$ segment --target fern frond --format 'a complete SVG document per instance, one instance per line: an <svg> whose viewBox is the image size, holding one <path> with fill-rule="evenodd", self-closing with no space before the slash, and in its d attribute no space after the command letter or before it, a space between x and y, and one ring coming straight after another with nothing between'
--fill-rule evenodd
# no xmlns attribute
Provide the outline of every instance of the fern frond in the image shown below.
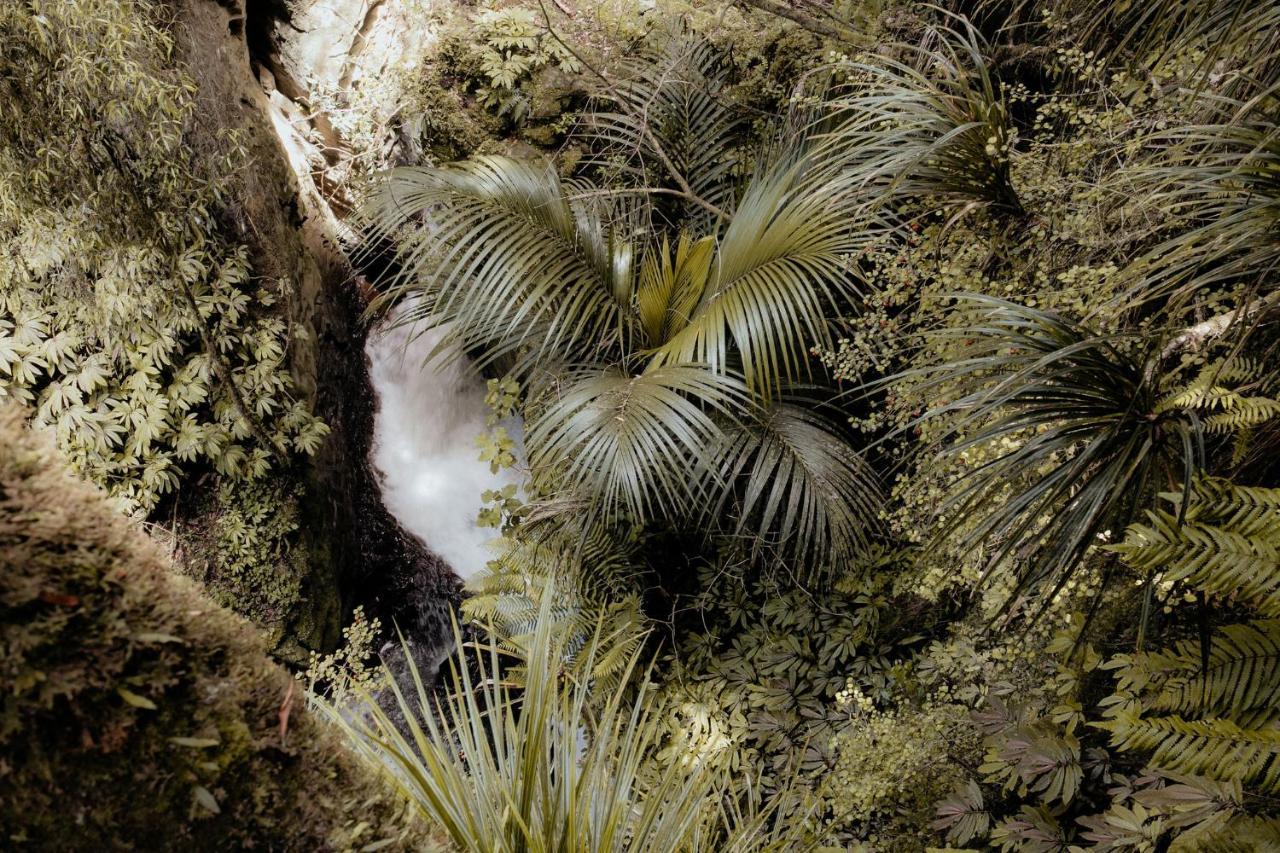
<svg viewBox="0 0 1280 853"><path fill-rule="evenodd" d="M1154 687L1154 694L1144 704L1151 710L1186 714L1203 713L1234 716L1246 712L1280 707L1280 620L1260 620L1252 622L1226 626L1215 633L1208 655L1208 667L1204 666L1200 641L1185 640L1168 651L1135 654L1119 673L1121 689Z"/></svg>
<svg viewBox="0 0 1280 853"><path fill-rule="evenodd" d="M1237 779L1271 793L1280 792L1280 730L1264 716L1262 724L1246 718L1242 724L1223 718L1191 720L1178 716L1142 717L1127 711L1110 720L1096 725L1111 732L1111 743L1119 749L1151 752L1151 766L1176 773L1207 776L1227 780Z"/></svg>
<svg viewBox="0 0 1280 853"><path fill-rule="evenodd" d="M1129 526L1124 542L1113 547L1133 568L1162 573L1164 580L1185 582L1214 595L1247 599L1266 617L1280 616L1280 489L1238 487L1222 481L1203 479L1194 483L1185 517L1180 523L1177 509L1148 511L1148 523ZM1182 495L1164 492L1163 499L1179 502Z"/></svg>
<svg viewBox="0 0 1280 853"><path fill-rule="evenodd" d="M1175 838L1169 848L1170 853L1252 853L1280 849L1280 818L1236 814L1208 826L1183 833Z"/></svg>

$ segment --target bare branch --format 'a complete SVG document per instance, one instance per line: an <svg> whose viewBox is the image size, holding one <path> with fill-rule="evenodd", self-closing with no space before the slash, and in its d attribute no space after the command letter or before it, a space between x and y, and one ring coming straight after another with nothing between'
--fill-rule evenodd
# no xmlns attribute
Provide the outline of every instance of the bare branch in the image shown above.
<svg viewBox="0 0 1280 853"><path fill-rule="evenodd" d="M1246 305L1223 313L1190 327L1171 340L1161 351L1160 362L1184 351L1198 351L1207 343L1223 335L1232 328L1243 323L1261 320L1273 313L1280 311L1280 289L1265 296L1255 299Z"/></svg>
<svg viewBox="0 0 1280 853"><path fill-rule="evenodd" d="M830 20L818 18L794 6L780 0L738 0L743 4L764 12L789 20L803 28L818 35L844 42L860 43L865 40L854 30L840 23L829 12L824 16Z"/></svg>

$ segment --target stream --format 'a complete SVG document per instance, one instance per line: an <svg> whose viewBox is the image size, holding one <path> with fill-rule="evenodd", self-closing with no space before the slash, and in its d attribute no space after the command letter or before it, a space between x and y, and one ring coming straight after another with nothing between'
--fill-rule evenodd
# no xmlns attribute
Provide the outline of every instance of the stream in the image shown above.
<svg viewBox="0 0 1280 853"><path fill-rule="evenodd" d="M428 361L433 350L448 333L442 326L419 333L415 327L395 327L399 308L369 335L366 348L377 405L374 421L371 460L378 477L384 505L404 529L419 539L464 580L481 570L491 556L486 544L497 535L496 530L476 525L482 492L518 481L512 469L492 474L488 463L480 461L476 438L488 429L484 381L469 361L454 347L447 346ZM519 426L504 424L515 437Z"/></svg>

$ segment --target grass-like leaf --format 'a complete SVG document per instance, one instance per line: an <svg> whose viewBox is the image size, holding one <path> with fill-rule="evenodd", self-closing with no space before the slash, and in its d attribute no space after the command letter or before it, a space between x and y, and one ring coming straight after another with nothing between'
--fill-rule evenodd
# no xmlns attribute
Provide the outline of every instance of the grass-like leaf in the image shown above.
<svg viewBox="0 0 1280 853"><path fill-rule="evenodd" d="M1017 579L1014 594L1047 579L1058 589L1105 530L1122 529L1161 484L1172 481L1188 482L1203 463L1203 432L1197 414L1184 408L1161 411L1154 381L1143 362L1118 349L1114 340L1052 314L988 296L963 295L956 310L972 312L973 320L931 332L929 345L948 355L938 363L899 374L888 382L910 380L912 394L928 408L910 427L938 418L945 424L938 456L951 464L961 464L966 451L1012 443L984 464L969 468L950 497L939 508L935 546L959 533L962 548L992 544L988 575L1011 557Z"/></svg>

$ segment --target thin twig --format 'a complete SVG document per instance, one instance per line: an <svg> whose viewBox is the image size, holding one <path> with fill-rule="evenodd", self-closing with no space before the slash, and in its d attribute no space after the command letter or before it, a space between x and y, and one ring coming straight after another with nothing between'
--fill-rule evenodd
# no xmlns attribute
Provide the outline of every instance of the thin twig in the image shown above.
<svg viewBox="0 0 1280 853"><path fill-rule="evenodd" d="M827 11L825 16L832 19L831 21L822 20L778 0L740 0L743 4L767 13L784 18L817 35L855 44L863 41L855 31L836 22L836 18Z"/></svg>
<svg viewBox="0 0 1280 853"><path fill-rule="evenodd" d="M1204 344L1221 336L1238 324L1262 319L1273 312L1280 311L1280 289L1265 296L1255 299L1246 305L1223 313L1190 327L1171 340L1161 351L1160 360L1163 361L1185 350L1198 351Z"/></svg>

